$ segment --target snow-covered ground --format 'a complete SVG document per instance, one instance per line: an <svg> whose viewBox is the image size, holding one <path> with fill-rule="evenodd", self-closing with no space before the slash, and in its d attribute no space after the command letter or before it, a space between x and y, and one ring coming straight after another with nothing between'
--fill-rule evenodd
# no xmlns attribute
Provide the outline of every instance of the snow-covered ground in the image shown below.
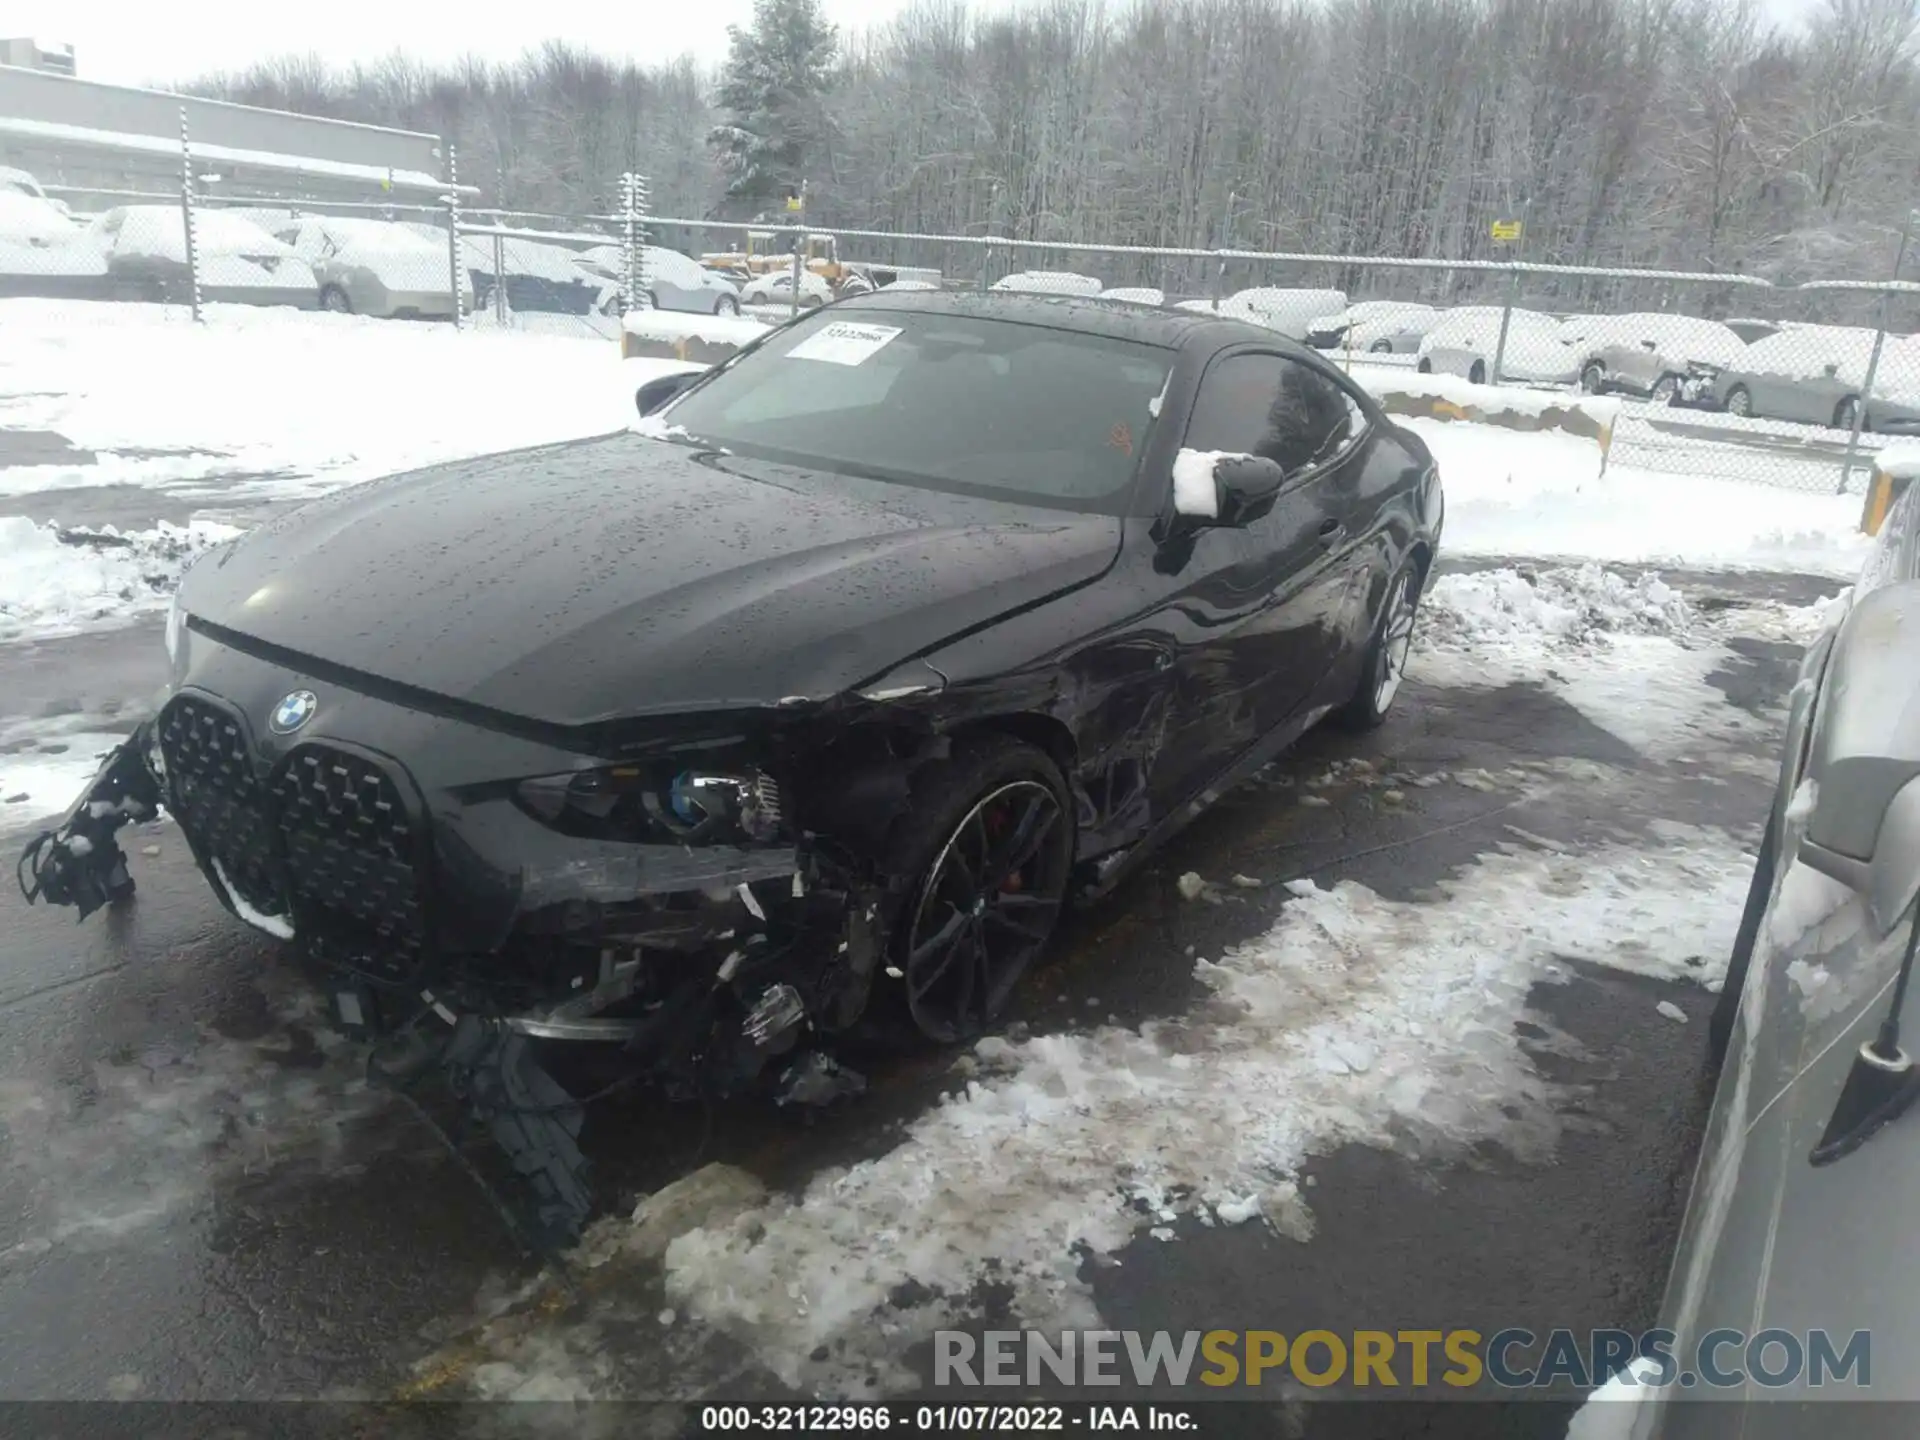
<svg viewBox="0 0 1920 1440"><path fill-rule="evenodd" d="M1663 564L1701 569L1753 569L1826 575L1852 580L1872 542L1859 532L1860 497L1801 491L1704 475L1676 475L1609 463L1602 469L1599 447L1591 441L1555 432L1515 432L1480 424L1417 419L1404 422L1429 444L1438 462L1448 502L1442 548L1448 555L1507 555Z"/></svg>
<svg viewBox="0 0 1920 1440"><path fill-rule="evenodd" d="M151 486L185 497L227 500L255 495L297 496L439 460L613 431L631 416L631 393L622 398L615 383L617 348L613 340L482 330L240 306L213 306L207 325L193 326L177 307L0 300L0 428L54 432L99 457L96 465L16 465L0 472L7 496L108 483Z"/></svg>

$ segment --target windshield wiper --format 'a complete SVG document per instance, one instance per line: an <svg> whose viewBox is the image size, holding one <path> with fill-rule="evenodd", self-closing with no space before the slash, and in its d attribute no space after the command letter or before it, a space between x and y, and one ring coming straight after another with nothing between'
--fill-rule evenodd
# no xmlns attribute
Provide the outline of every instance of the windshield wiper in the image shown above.
<svg viewBox="0 0 1920 1440"><path fill-rule="evenodd" d="M1861 1045L1821 1140L1810 1153L1810 1163L1816 1167L1830 1164L1853 1152L1884 1127L1905 1113L1920 1096L1920 1072L1900 1044L1900 1018L1920 943L1920 902L1916 902L1904 955L1895 980L1888 1008L1874 1039Z"/></svg>

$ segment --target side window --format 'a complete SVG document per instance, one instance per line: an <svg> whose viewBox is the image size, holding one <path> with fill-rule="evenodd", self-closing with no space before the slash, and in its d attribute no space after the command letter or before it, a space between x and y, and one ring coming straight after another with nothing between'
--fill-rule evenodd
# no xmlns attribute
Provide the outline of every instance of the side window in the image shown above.
<svg viewBox="0 0 1920 1440"><path fill-rule="evenodd" d="M1298 361L1276 354L1240 354L1214 361L1203 376L1183 444L1186 449L1259 455L1277 461L1290 476L1336 459L1360 440L1368 423L1356 400L1339 385Z"/></svg>

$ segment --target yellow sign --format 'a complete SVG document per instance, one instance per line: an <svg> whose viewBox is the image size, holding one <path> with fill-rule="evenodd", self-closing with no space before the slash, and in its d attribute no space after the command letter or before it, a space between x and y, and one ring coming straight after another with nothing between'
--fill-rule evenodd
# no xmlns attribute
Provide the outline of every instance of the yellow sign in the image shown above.
<svg viewBox="0 0 1920 1440"><path fill-rule="evenodd" d="M803 198L797 196L789 196L786 200L786 209L790 212L800 212L803 208Z"/></svg>
<svg viewBox="0 0 1920 1440"><path fill-rule="evenodd" d="M1522 237L1523 225L1520 220L1497 220L1491 223L1490 232L1491 238L1497 241L1517 241Z"/></svg>

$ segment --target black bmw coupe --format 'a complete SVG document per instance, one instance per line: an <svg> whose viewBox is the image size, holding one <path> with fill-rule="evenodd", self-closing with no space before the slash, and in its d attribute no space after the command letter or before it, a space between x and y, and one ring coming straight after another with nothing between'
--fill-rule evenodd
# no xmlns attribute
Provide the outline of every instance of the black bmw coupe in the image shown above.
<svg viewBox="0 0 1920 1440"><path fill-rule="evenodd" d="M446 464L343 490L261 526L191 568L169 621L170 697L22 860L28 895L91 910L132 891L116 832L127 820L172 814L221 903L321 965L341 1024L380 1038L394 1073L453 1072L562 1223L585 1214L577 1105L540 1064L530 1040L594 1042L633 1074L710 1095L768 1076L798 1093L822 1086L828 1036L891 1032L951 1043L995 1022L1069 901L1098 894L1222 792L1325 717L1371 727L1393 704L1442 526L1442 489L1430 451L1320 356L1252 324L1188 312L1061 296L865 294L776 328L720 366L643 385L635 432Z"/></svg>

